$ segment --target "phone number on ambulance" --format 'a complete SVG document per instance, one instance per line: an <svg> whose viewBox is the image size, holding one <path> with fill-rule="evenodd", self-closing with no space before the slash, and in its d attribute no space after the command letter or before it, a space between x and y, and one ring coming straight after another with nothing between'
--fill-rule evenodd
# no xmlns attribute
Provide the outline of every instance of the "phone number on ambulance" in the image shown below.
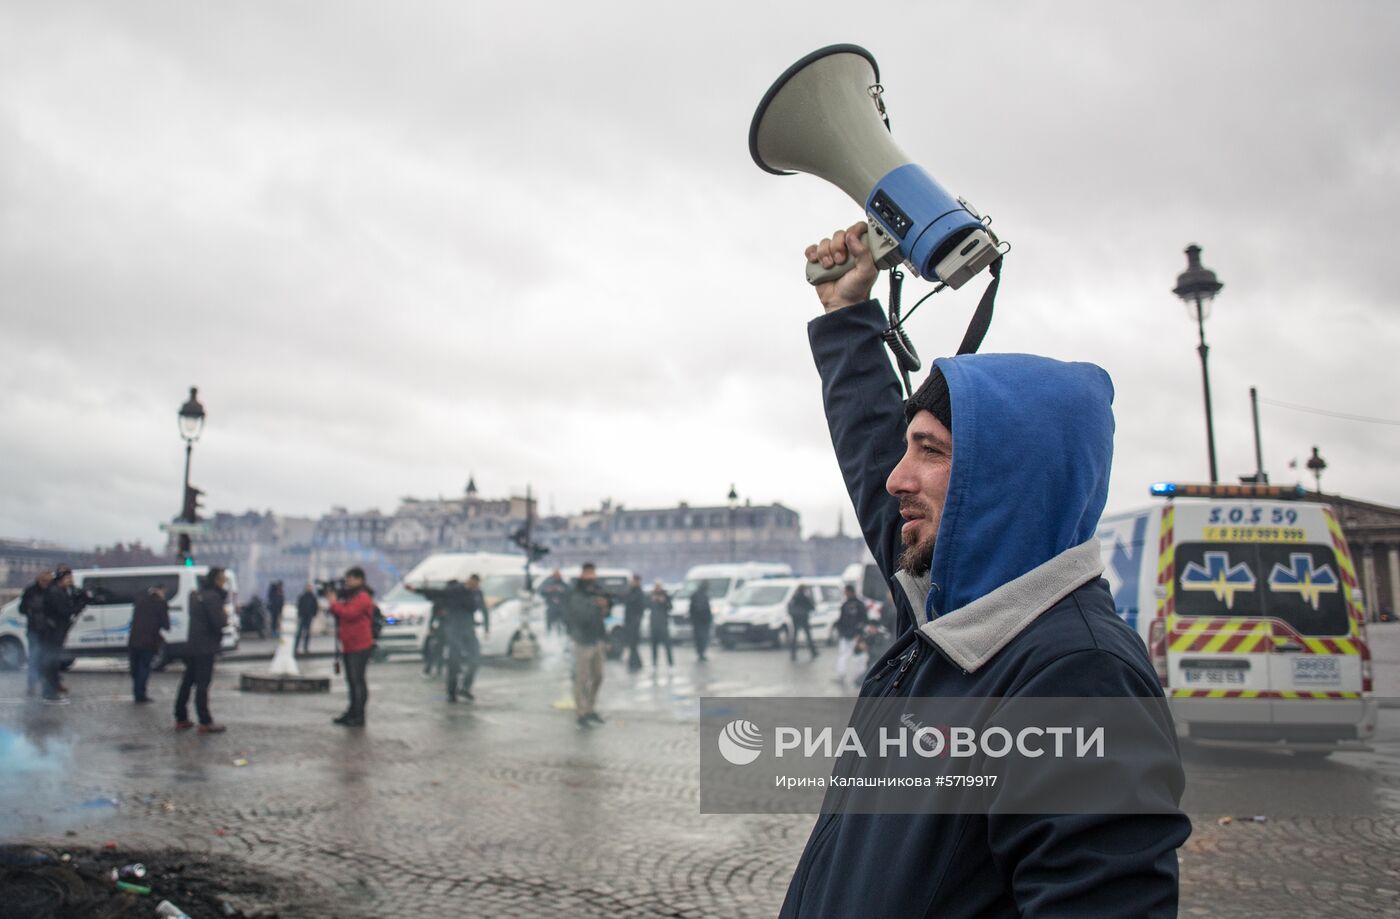
<svg viewBox="0 0 1400 919"><path fill-rule="evenodd" d="M938 775L933 783L938 787L995 787L998 775L980 775L976 776L964 775Z"/></svg>
<svg viewBox="0 0 1400 919"><path fill-rule="evenodd" d="M1203 532L1204 540L1208 542L1257 542L1302 543L1306 541L1306 532L1303 528L1280 527L1216 527L1206 526Z"/></svg>

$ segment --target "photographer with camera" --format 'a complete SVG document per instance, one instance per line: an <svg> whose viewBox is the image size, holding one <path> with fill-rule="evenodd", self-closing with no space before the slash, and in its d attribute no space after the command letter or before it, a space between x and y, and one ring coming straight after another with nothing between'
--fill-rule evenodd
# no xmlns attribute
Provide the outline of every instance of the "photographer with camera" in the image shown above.
<svg viewBox="0 0 1400 919"><path fill-rule="evenodd" d="M364 570L358 567L352 567L346 571L342 582L325 585L325 592L329 602L329 611L337 620L337 637L344 660L349 706L346 712L332 721L337 724L349 727L364 726L368 692L366 671L374 646L373 623L375 604L366 587Z"/></svg>

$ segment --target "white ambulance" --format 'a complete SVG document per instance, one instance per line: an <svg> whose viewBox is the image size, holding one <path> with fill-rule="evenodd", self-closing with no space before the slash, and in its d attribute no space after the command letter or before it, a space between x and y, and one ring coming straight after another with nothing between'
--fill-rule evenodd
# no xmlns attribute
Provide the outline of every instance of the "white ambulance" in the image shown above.
<svg viewBox="0 0 1400 919"><path fill-rule="evenodd" d="M1151 494L1166 500L1154 507L1104 517L1098 528L1106 574L1118 612L1144 639L1183 736L1204 744L1239 746L1272 745L1305 756L1324 756L1339 749L1364 749L1377 721L1362 599L1351 555L1332 507L1302 499L1306 493L1301 486L1153 484Z"/></svg>

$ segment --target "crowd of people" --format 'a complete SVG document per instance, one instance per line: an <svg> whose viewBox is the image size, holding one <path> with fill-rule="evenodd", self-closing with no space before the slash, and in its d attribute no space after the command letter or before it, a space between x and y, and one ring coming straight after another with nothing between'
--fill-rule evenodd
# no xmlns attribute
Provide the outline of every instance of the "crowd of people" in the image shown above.
<svg viewBox="0 0 1400 919"><path fill-rule="evenodd" d="M565 633L572 649L575 717L583 730L605 723L596 706L612 641L608 621L615 602L622 606L622 650L629 672L643 669L643 622L654 672L664 656L667 668L676 664L672 628L673 597L659 580L646 590L640 575L632 575L624 593L616 597L601 586L595 565L588 563L571 585L556 568L537 590L545 604L545 631ZM369 693L366 673L374 654L380 616L362 569L353 567L336 584L307 585L296 600L297 623L293 653L309 654L312 625L324 602L335 623L337 671L344 670L348 702L336 725L364 726ZM424 649L424 674L446 673L447 702L474 701L473 687L481 659L481 638L490 636L490 610L476 573L463 582L454 579L441 586L405 585L432 603L431 625ZM177 654L185 664L173 711L176 730L221 733L227 728L214 720L209 705L209 690L227 621L228 579L224 570L211 567L189 599L189 631ZM68 696L61 679L64 643L70 628L93 597L74 585L72 570L64 566L40 574L21 596L20 609L28 621L29 655L28 693L52 704L67 704ZM149 679L171 626L166 588L155 584L135 601L127 651L134 703L147 705ZM866 605L849 586L835 629L838 640L836 681L859 685L866 633L871 625ZM701 583L689 597L689 618L696 663L706 663L714 619L707 586ZM286 598L282 581L269 584L265 603L258 597L243 609L259 633L279 637ZM819 655L810 625L815 603L805 585L793 595L788 610L791 621L789 652L795 661L801 634L813 659Z"/></svg>

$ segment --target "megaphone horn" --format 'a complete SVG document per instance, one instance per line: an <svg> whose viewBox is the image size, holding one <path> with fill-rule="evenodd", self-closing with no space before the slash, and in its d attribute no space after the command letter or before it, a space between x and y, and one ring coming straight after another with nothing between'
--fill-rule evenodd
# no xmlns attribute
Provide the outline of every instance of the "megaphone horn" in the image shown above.
<svg viewBox="0 0 1400 919"><path fill-rule="evenodd" d="M752 120L749 136L750 153L759 167L773 174L808 173L833 183L864 208L871 232L867 240L879 268L892 268L903 260L917 276L957 289L1000 256L998 239L965 201L949 194L929 173L910 159L892 139L885 116L878 66L870 51L852 44L837 44L812 52L787 69L764 95ZM827 269L815 263L808 266L808 280L815 285L838 277L854 265L853 259Z"/></svg>

